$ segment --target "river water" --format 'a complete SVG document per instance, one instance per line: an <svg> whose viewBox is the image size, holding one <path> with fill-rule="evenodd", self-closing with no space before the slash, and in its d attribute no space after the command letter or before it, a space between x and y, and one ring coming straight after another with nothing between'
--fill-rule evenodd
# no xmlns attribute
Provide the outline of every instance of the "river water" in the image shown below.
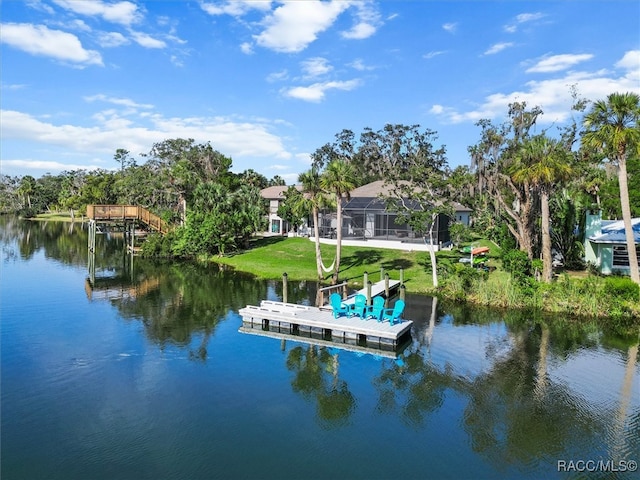
<svg viewBox="0 0 640 480"><path fill-rule="evenodd" d="M0 218L1 272L1 479L251 479L638 478L634 462L640 461L640 367L637 338L621 338L563 318L542 320L522 314L439 307L428 296L408 295L406 317L414 321L411 342L395 355L358 352L241 333L240 307L283 298L281 282L263 281L212 266L153 262L128 256L118 235L98 235L95 272L88 270L87 233L80 224L23 222L11 217ZM316 284L289 282L288 301L314 303Z"/></svg>

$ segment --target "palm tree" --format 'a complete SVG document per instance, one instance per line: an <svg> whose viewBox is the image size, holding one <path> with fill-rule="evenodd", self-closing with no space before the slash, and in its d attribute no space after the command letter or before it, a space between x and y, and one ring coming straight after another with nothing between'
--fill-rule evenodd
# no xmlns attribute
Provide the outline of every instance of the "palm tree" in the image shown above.
<svg viewBox="0 0 640 480"><path fill-rule="evenodd" d="M540 196L542 220L542 243L543 277L544 282L550 282L552 278L552 254L550 228L549 197L556 182L566 180L572 172L569 163L569 154L558 141L549 138L544 135L538 135L525 142L517 156L512 172L512 179L517 183L527 183L537 190Z"/></svg>
<svg viewBox="0 0 640 480"><path fill-rule="evenodd" d="M303 188L303 192L307 197L307 199L310 204L312 212L314 226L315 246L316 258L318 281L322 281L323 277L322 262L322 256L320 248L319 225L319 208L325 203L324 198L324 193L321 186L320 180L320 176L316 168L311 169L299 175L298 180Z"/></svg>
<svg viewBox="0 0 640 480"><path fill-rule="evenodd" d="M350 191L356 187L354 180L355 172L352 164L342 160L332 160L328 165L320 180L320 184L323 189L335 195L337 214L336 213L337 233L336 254L332 284L337 284L339 273L341 254L342 228L342 200L343 196L349 197Z"/></svg>
<svg viewBox="0 0 640 480"><path fill-rule="evenodd" d="M584 125L586 129L582 137L582 144L587 147L593 148L604 153L610 162L617 166L622 214L625 228L627 246L631 279L636 283L640 284L640 275L631 220L631 214L627 178L627 169L626 164L628 157L640 155L640 95L628 92L626 93L613 93L608 96L606 101L602 100L596 102L584 118Z"/></svg>

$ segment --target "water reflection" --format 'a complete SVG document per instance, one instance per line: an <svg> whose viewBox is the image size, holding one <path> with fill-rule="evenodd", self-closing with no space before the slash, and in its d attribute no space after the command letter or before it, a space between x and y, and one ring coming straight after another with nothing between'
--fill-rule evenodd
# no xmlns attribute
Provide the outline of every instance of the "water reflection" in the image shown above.
<svg viewBox="0 0 640 480"><path fill-rule="evenodd" d="M306 399L315 403L317 416L323 428L332 428L345 425L348 421L355 408L355 398L349 389L347 382L339 377L339 352L335 349L309 345L305 347L299 346L293 347L288 353L286 363L287 369L294 373L291 385L294 392L300 394Z"/></svg>
<svg viewBox="0 0 640 480"><path fill-rule="evenodd" d="M279 445L270 450L268 442L253 445L252 452L264 447L265 463L280 463L267 476L274 477L303 442L312 454L299 454L304 465L318 457L312 437L327 439L323 454L343 460L343 453L330 445L347 445L357 462L380 466L376 446L385 445L384 457L399 470L377 472L379 476L415 476L416 468L434 466L441 460L431 451L461 456L459 461L482 466L478 477L547 477L555 475L557 459L640 460L640 384L638 338L619 338L591 324L519 312L501 312L444 304L423 296L407 295L407 317L415 321L411 345L390 359L295 341L238 335L238 308L283 297L280 281L266 282L211 266L155 262L128 256L121 238L98 236L95 277L87 287L86 313L110 305L117 314L110 328L135 327L119 334L128 356L122 357L108 344L94 339L105 332L104 322L84 322L85 311L68 321L61 314L55 323L31 322L28 328L18 315L3 332L3 410L15 412L13 424L3 418L5 446L16 442L24 428L23 418L33 418L32 434L11 452L16 465L28 470L30 463L19 459L42 438L41 425L56 417L56 425L74 425L76 407L65 416L69 396L84 408L84 419L96 422L96 437L117 445L142 429L130 430L130 418L139 418L147 438L170 438L186 418L187 424L165 467L196 451L203 455L202 470L180 472L195 479L213 465L220 466L226 457L236 460L224 473L243 472L238 454L256 434ZM4 261L37 260L39 254L61 265L87 266L87 237L80 225L24 223L5 217L0 232ZM111 391L123 386L117 405L143 406L124 421L109 417L104 423L114 429L106 437L95 406L105 393L93 387L106 377ZM12 365L30 349L70 385L57 403L50 401L62 390L54 375L30 368L32 358ZM310 304L315 297L315 284L289 281L288 301ZM58 435L75 448L86 443L97 452L105 452L102 442L74 441L73 432L61 430ZM227 450L217 458L207 458L213 431L222 436L216 447ZM62 352L66 342L88 345L72 345L73 369ZM411 441L411 449L395 449L388 438ZM89 368L75 368L78 351L87 356ZM77 338L65 331L72 322L82 327ZM133 372L150 373L153 380L143 384ZM220 365L209 361L217 350L222 351ZM50 459L46 444L38 450L41 459ZM143 348L128 340L146 336ZM24 407L24 398L45 408ZM455 471L468 478L472 472L461 467ZM303 436L299 424L310 418ZM162 355L165 351L187 352L183 355ZM100 356L90 357L93 348L100 348ZM144 462L144 447L135 462ZM154 352L145 351L147 342Z"/></svg>

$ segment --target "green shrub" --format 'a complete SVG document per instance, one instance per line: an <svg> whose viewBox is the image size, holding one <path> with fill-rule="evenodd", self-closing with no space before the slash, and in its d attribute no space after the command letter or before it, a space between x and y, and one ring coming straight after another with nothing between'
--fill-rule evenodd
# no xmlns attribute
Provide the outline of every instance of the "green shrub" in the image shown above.
<svg viewBox="0 0 640 480"><path fill-rule="evenodd" d="M633 301L640 301L640 286L632 281L630 278L622 277L606 277L604 284L604 292L605 296L614 299L616 298L620 300Z"/></svg>
<svg viewBox="0 0 640 480"><path fill-rule="evenodd" d="M502 253L502 263L504 270L510 273L514 279L520 283L524 283L531 273L531 261L525 252L518 250L508 250Z"/></svg>
<svg viewBox="0 0 640 480"><path fill-rule="evenodd" d="M173 257L172 246L174 242L174 238L173 231L165 235L155 234L149 235L141 246L141 253L143 257Z"/></svg>

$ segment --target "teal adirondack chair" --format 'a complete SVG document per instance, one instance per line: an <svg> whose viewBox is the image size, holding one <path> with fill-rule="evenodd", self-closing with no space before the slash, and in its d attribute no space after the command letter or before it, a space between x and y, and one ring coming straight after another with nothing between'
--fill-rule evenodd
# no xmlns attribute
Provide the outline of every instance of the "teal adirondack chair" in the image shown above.
<svg viewBox="0 0 640 480"><path fill-rule="evenodd" d="M366 307L365 314L366 318L375 318L379 323L382 319L382 315L384 308L385 299L381 296L377 296L373 298L372 305Z"/></svg>
<svg viewBox="0 0 640 480"><path fill-rule="evenodd" d="M341 315L347 315L349 312L349 306L342 303L342 297L337 293L332 293L330 296L330 304L332 308L334 318L338 318Z"/></svg>
<svg viewBox="0 0 640 480"><path fill-rule="evenodd" d="M397 300L395 304L393 309L384 309L383 313L382 320L388 320L391 325L395 323L401 323L402 321L401 317L404 310L405 304L404 300Z"/></svg>
<svg viewBox="0 0 640 480"><path fill-rule="evenodd" d="M365 318L366 300L366 296L361 294L357 294L354 299L354 303L350 305L350 309L349 316L358 316L363 319Z"/></svg>

